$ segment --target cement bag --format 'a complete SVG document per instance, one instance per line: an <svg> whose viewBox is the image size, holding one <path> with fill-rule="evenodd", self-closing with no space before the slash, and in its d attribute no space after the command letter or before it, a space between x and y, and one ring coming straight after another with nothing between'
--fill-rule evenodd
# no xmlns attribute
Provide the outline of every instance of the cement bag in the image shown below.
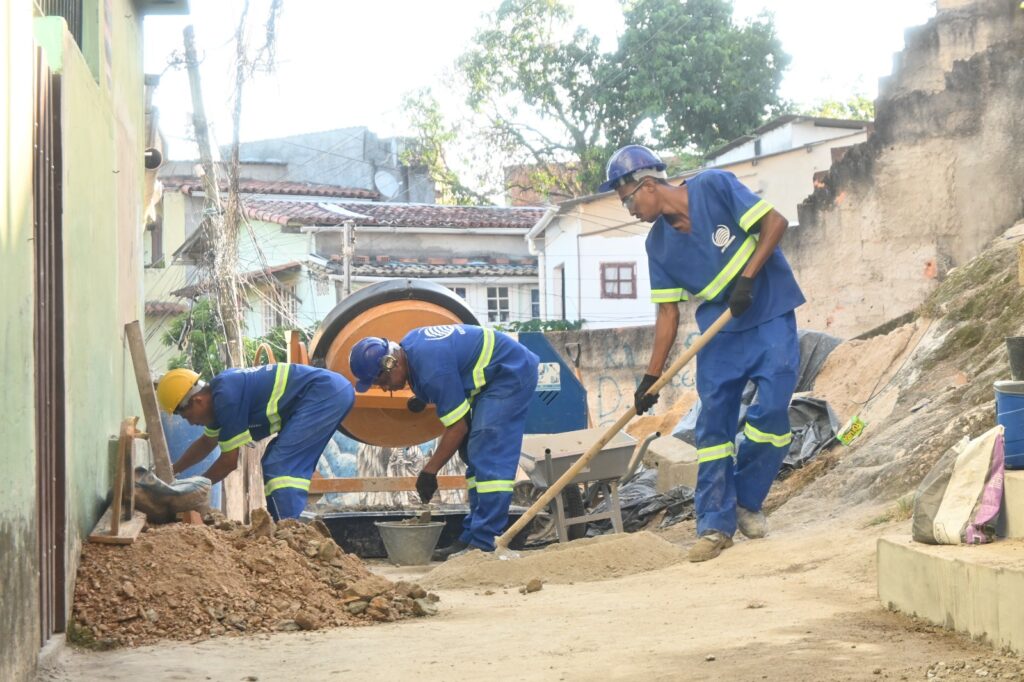
<svg viewBox="0 0 1024 682"><path fill-rule="evenodd" d="M915 494L912 533L914 541L932 544L978 544L991 541L1002 498L1003 474L1003 427L997 426L973 440L964 439L939 460L922 482Z"/></svg>
<svg viewBox="0 0 1024 682"><path fill-rule="evenodd" d="M203 510L209 506L210 480L201 476L194 476L175 480L169 484L159 479L153 472L139 466L135 471L135 506L146 514L149 521L155 523L167 523L175 520L177 513L195 510Z"/></svg>

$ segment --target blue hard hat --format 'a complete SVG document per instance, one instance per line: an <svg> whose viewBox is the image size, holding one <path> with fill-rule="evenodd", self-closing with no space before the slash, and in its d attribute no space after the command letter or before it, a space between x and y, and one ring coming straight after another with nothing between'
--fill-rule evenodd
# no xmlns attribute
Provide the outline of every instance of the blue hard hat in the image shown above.
<svg viewBox="0 0 1024 682"><path fill-rule="evenodd" d="M638 170L647 169L662 171L666 169L666 164L650 149L641 145L628 145L619 149L611 156L606 167L606 181L600 185L598 192L607 192L618 186L623 179Z"/></svg>
<svg viewBox="0 0 1024 682"><path fill-rule="evenodd" d="M361 393L369 389L380 374L383 368L382 363L383 358L388 355L390 347L389 340L379 337L366 337L357 342L351 349L349 357L350 369L357 380L355 384L355 390Z"/></svg>

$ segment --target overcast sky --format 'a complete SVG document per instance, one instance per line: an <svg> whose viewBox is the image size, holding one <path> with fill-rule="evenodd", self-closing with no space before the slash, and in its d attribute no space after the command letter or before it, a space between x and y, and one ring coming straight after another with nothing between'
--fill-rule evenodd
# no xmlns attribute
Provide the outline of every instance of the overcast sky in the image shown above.
<svg viewBox="0 0 1024 682"><path fill-rule="evenodd" d="M284 9L278 25L277 73L258 76L247 85L242 116L242 141L362 125L382 136L408 133L401 112L402 94L428 86L441 89L444 75L481 23L481 13L496 7L500 0L379 0L375 2L350 2L343 0L284 0ZM859 92L875 98L878 79L891 71L893 54L902 49L904 29L924 23L934 12L934 0L734 0L737 20L753 16L770 6L783 47L793 58L782 85L781 95L804 106L828 98L843 100ZM233 35L242 4L241 0L193 0L189 17L147 17L145 21L145 64L147 73L161 73L172 51L182 49L182 27L192 22L203 63L201 68L207 113L217 145L230 142L229 95L232 75ZM171 158L194 158L194 146L186 138L191 108L187 77L182 70L166 70L155 98ZM617 0L574 0L577 21L601 37L604 49L613 49L622 18ZM264 19L269 0L251 0L250 17Z"/></svg>

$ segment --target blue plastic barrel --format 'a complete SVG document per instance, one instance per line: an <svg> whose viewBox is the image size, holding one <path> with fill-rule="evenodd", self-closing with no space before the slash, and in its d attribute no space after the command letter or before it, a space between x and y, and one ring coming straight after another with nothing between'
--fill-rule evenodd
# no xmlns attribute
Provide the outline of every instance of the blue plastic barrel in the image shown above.
<svg viewBox="0 0 1024 682"><path fill-rule="evenodd" d="M200 436L204 434L204 426L192 426L185 418L177 415L171 415L161 410L161 420L172 464L181 458L187 448ZM180 473L178 477L185 477L204 474L211 465L219 458L220 450L218 446L205 458L195 465ZM210 497L210 506L215 509L222 509L221 497L222 485L218 483L212 487Z"/></svg>
<svg viewBox="0 0 1024 682"><path fill-rule="evenodd" d="M1003 426L1005 430L1005 465L1007 469L1024 469L1024 381L999 381L994 384L997 414L997 423Z"/></svg>

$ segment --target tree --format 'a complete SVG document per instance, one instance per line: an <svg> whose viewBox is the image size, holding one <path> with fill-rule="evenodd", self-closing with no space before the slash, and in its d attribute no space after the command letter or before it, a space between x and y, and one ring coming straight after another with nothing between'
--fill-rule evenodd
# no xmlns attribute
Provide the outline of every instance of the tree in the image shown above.
<svg viewBox="0 0 1024 682"><path fill-rule="evenodd" d="M459 59L458 70L468 90L467 103L484 119L490 148L503 151L512 163L532 163L537 169L539 185L556 183L572 196L592 192L602 179L603 166L612 149L633 142L645 143L664 152L704 153L722 142L745 134L783 107L777 92L788 58L782 51L770 14L739 27L732 22L732 0L622 0L625 28L615 52L602 52L597 38L582 27L571 29L572 12L558 0L505 0L475 37L471 48ZM576 173L563 172L567 163L578 163Z"/></svg>
<svg viewBox="0 0 1024 682"><path fill-rule="evenodd" d="M802 112L802 115L829 118L871 121L875 118L874 102L863 94L855 94L848 101L842 102L834 99L822 100L812 107L808 108Z"/></svg>
<svg viewBox="0 0 1024 682"><path fill-rule="evenodd" d="M438 203L452 205L479 205L491 202L462 183L457 173L452 170L446 157L446 150L459 138L459 128L446 123L439 104L430 89L426 88L415 93L407 94L403 99L403 109L409 117L409 123L417 132L409 148L404 151L401 158L403 164L424 166L435 185Z"/></svg>

